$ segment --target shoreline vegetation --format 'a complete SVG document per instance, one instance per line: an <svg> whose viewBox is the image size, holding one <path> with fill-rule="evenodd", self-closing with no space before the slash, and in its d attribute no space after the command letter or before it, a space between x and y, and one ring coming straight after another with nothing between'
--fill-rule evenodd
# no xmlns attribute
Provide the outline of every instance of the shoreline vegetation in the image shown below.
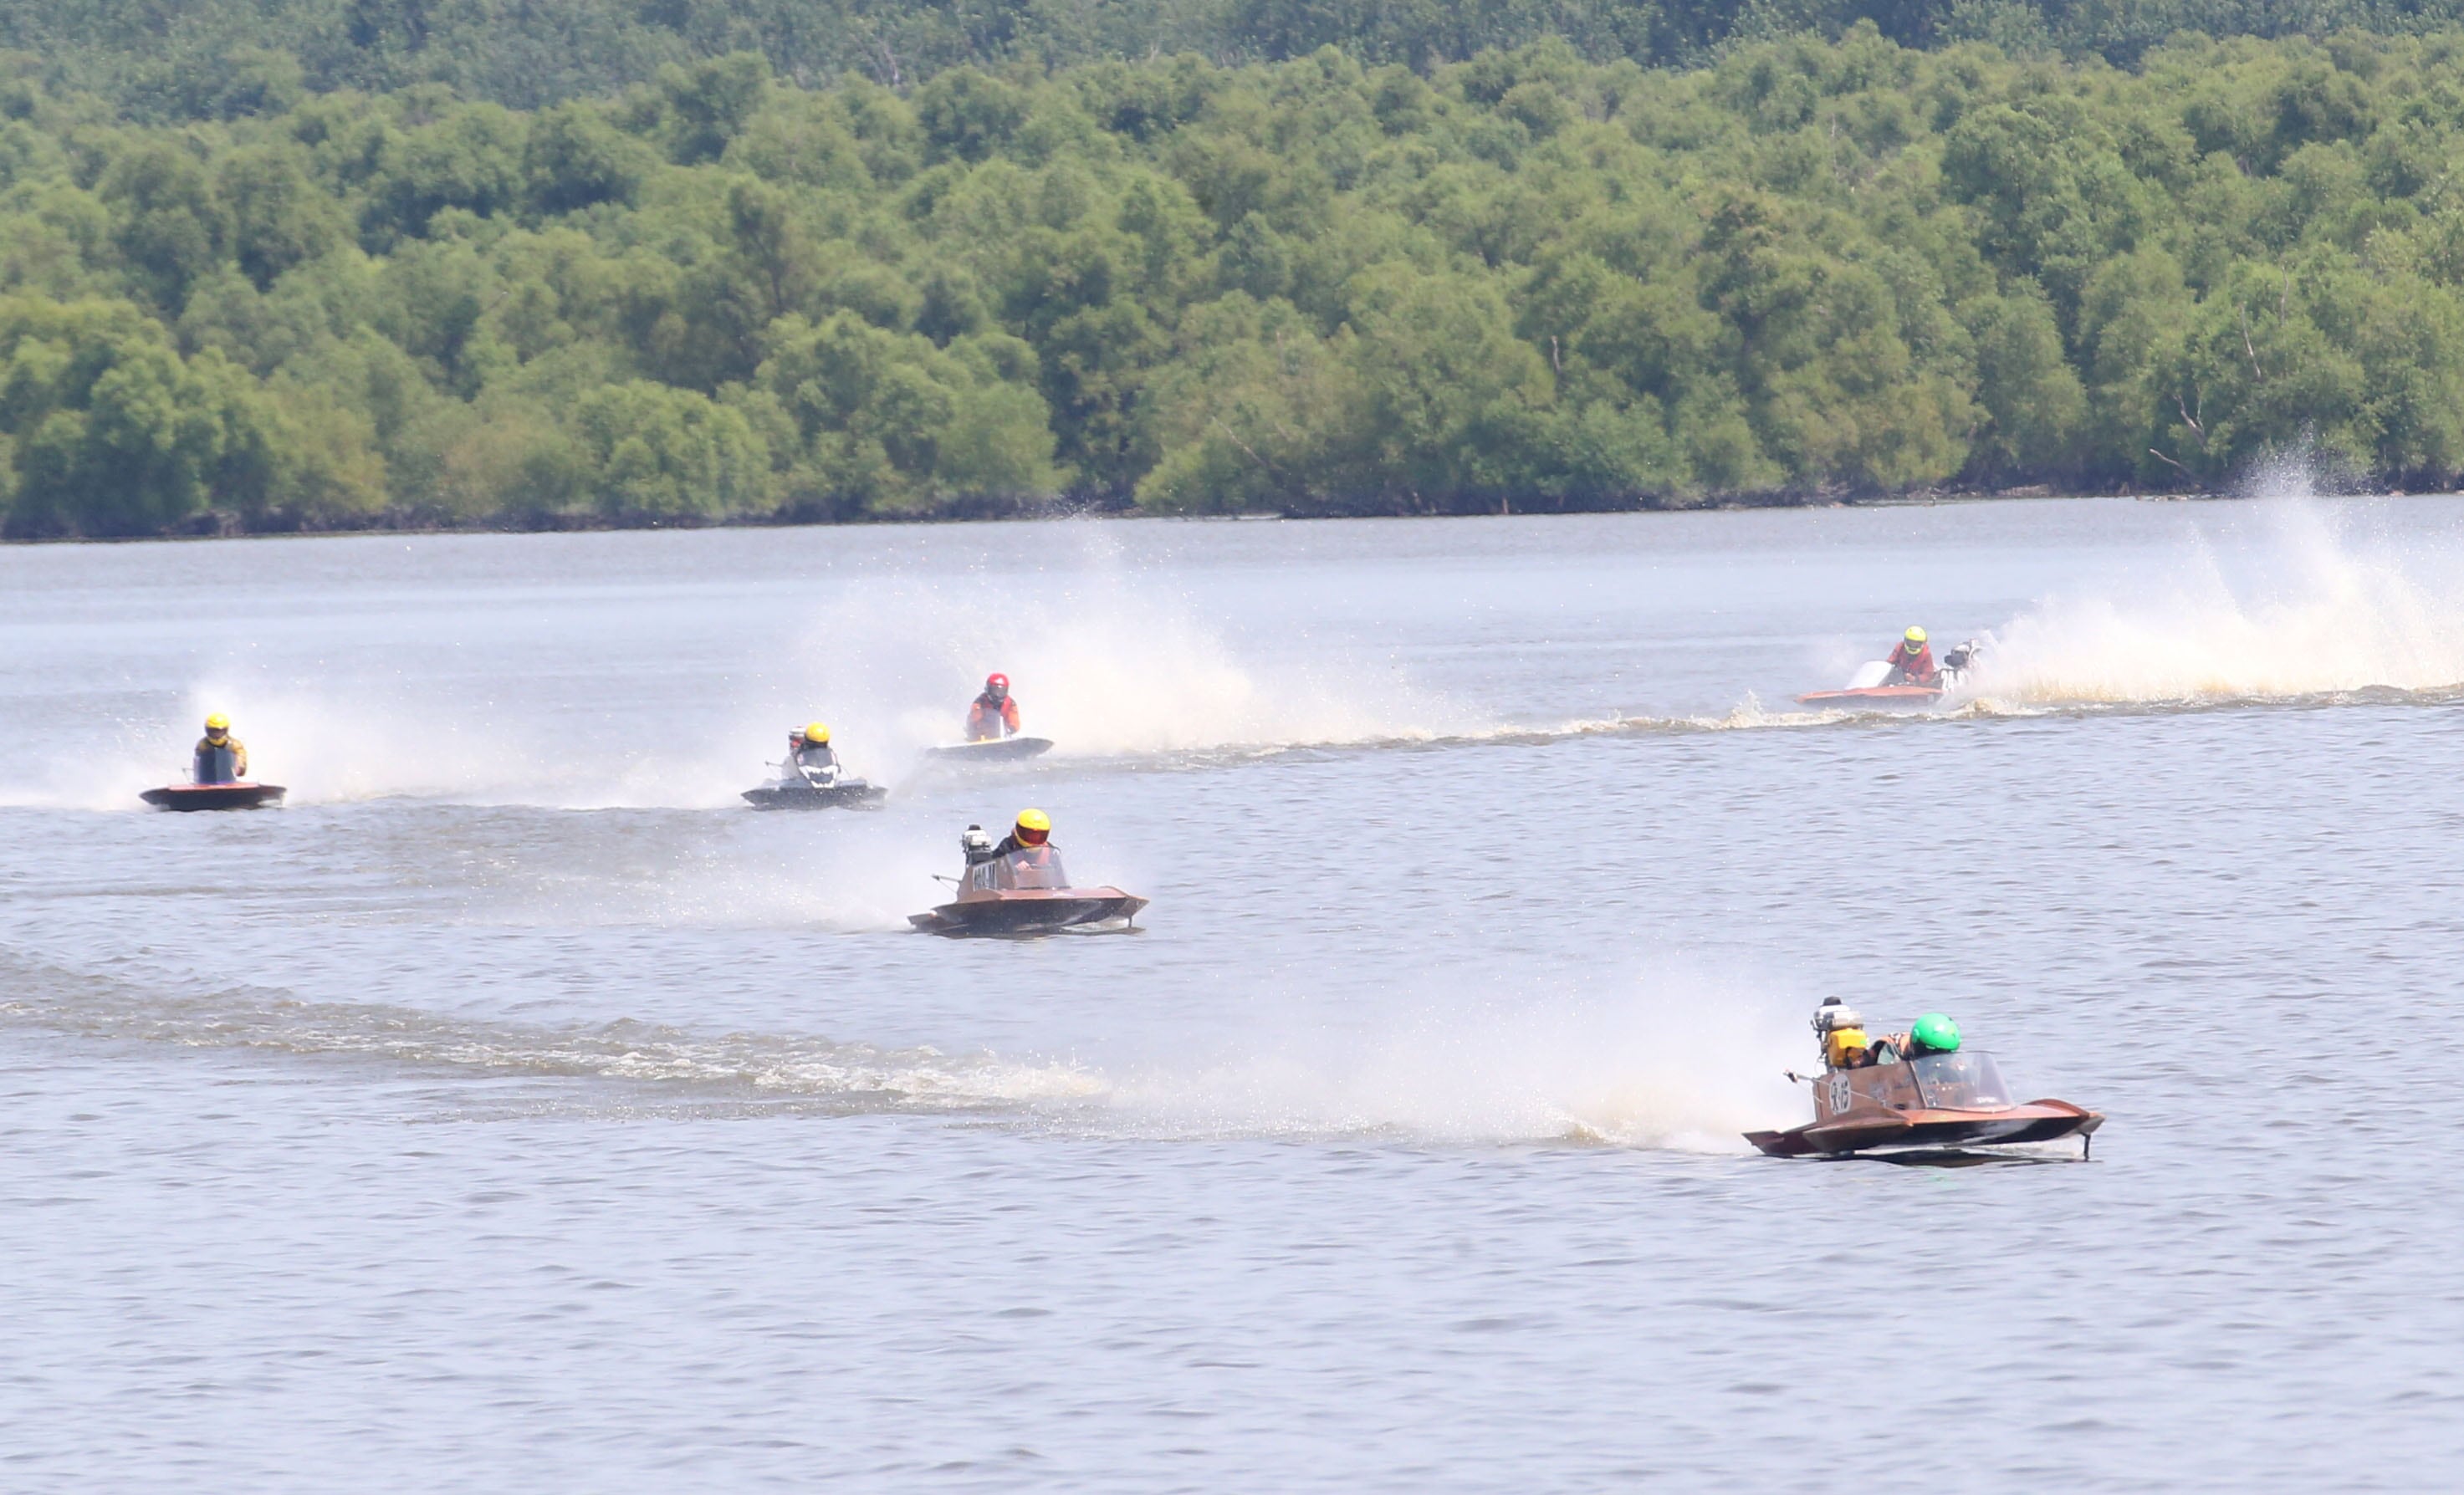
<svg viewBox="0 0 2464 1495"><path fill-rule="evenodd" d="M1068 513L1354 515L1571 512L2045 494L2210 494L2293 451L2380 491L2453 491L2464 462L2464 31L2078 44L2053 9L2006 4L1896 40L1870 20L1759 39L1542 35L1511 49L1364 41L1108 59L1100 43L929 65L913 39L825 72L784 41L664 61L654 48L586 77L506 82L459 10L420 34L314 32L294 53L246 43L255 8L203 5L187 59L74 23L81 8L0 2L0 534L18 539L1004 518Z"/></svg>
<svg viewBox="0 0 2464 1495"><path fill-rule="evenodd" d="M1713 495L1683 504L1648 499L1528 503L1510 499L1476 507L1318 510L1230 509L1160 510L1129 501L1087 503L1055 496L911 512L871 512L846 518L815 519L776 513L649 521L580 512L515 522L412 522L383 513L355 525L252 530L209 510L178 528L133 534L0 537L0 545L37 546L295 538L332 539L472 535L563 535L914 524L1036 524L1062 521L1151 519L1190 523L1292 522L1428 518L1535 517L1648 514L1715 514L1788 508L1885 508L2039 500L2117 499L2162 503L2239 502L2262 491L2244 484L2226 491L2184 488L2106 492L2060 491L2032 485L2004 490L1946 488L1859 494L1774 494ZM2319 495L2337 498L2453 496L2458 489L2388 490L2382 485L2322 487ZM2277 473L2281 465L2269 463L2266 473Z"/></svg>

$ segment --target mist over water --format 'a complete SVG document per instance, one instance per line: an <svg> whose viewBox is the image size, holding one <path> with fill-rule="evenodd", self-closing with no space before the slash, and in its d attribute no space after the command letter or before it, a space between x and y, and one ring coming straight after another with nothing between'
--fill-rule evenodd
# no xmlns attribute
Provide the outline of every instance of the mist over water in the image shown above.
<svg viewBox="0 0 2464 1495"><path fill-rule="evenodd" d="M2464 1306L2446 1285L2459 916L2443 874L2457 840L2464 502L2298 496L2248 503L2026 502L1858 510L1300 525L1145 523L0 548L0 690L21 770L0 788L0 1187L21 1218L0 1242L11 1478L31 1487L300 1490L340 1466L363 1488L885 1487L1198 1489L1810 1488L1871 1467L1915 1482L2099 1488L2407 1488L2464 1459L2445 1381ZM1944 1010L2018 1088L2105 1110L2094 1164L1948 1170L1764 1160L1740 1133L1807 1119L1808 1011L1837 994L1885 1029ZM1136 935L954 943L908 932L957 867L957 832L1045 807L1072 873L1153 898ZM1914 623L1996 641L1976 699L1903 715L1796 708ZM177 775L204 713L225 710L290 806L247 816L146 813L136 791ZM816 715L856 771L894 787L877 813L758 814L736 798ZM989 670L1006 671L1049 758L985 773L924 769ZM1878 1334L1903 1344L1903 1403L1809 1428L1805 1409ZM1909 1440L1910 1407L1959 1436Z"/></svg>
<svg viewBox="0 0 2464 1495"><path fill-rule="evenodd" d="M1044 559L1022 572L976 557L959 565L891 564L846 578L784 579L732 599L687 595L618 613L583 587L538 641L543 672L523 682L473 677L455 663L487 646L482 632L436 648L369 636L355 649L311 634L285 649L236 635L163 656L144 708L76 724L93 742L0 789L0 803L124 809L128 786L186 780L195 723L218 710L240 723L256 777L287 785L294 802L359 802L389 796L570 808L723 806L775 772L787 728L825 718L854 772L894 783L918 771L916 749L959 740L967 706L990 671L1009 673L1033 735L1054 737L1062 758L1257 751L1480 732L1494 725L1485 715L1397 678L1381 661L1299 644L1266 659L1243 653L1164 578L1128 563L1099 525L1068 522L1018 546ZM664 687L650 693L627 662L659 657L679 632L725 663L678 674L673 660L642 671ZM194 624L166 617L165 628L194 636Z"/></svg>
<svg viewBox="0 0 2464 1495"><path fill-rule="evenodd" d="M2172 559L2150 574L2051 598L1998 629L1975 686L1978 694L2027 701L2139 702L2302 696L2366 690L2438 691L2464 684L2464 547L2454 538L2374 535L2371 515L2348 509L2331 512L2310 498L2279 497L2246 506L2233 534L2186 537Z"/></svg>
<svg viewBox="0 0 2464 1495"><path fill-rule="evenodd" d="M1570 1142L1741 1153L1740 1132L1793 1108L1782 1069L1800 1044L1803 1017L1782 1012L1770 995L1692 977L1678 983L1611 980L1602 991L1554 993L1551 998L1433 1002L1395 1027L1366 1035L1303 1031L1252 1035L1254 1047L1187 1070L1133 1069L1111 1090L1116 1119L1155 1136L1332 1136L1377 1133L1457 1143Z"/></svg>
<svg viewBox="0 0 2464 1495"><path fill-rule="evenodd" d="M42 997L0 1000L0 1026L424 1072L618 1082L633 1106L743 1101L818 1103L838 1113L979 1113L1045 1130L1152 1140L1401 1136L1463 1143L1567 1141L1741 1153L1737 1132L1786 1102L1776 1065L1792 1055L1796 1026L1750 993L1632 994L1575 1006L1492 1004L1419 1013L1406 1028L1370 1038L1326 1030L1247 1035L1255 1048L1175 1070L1145 1064L1113 1077L1080 1061L836 1042L819 1035L698 1032L632 1021L558 1026L452 1016L382 1003L305 1002L287 993L243 986L208 987L156 971L81 972L0 951L0 980Z"/></svg>

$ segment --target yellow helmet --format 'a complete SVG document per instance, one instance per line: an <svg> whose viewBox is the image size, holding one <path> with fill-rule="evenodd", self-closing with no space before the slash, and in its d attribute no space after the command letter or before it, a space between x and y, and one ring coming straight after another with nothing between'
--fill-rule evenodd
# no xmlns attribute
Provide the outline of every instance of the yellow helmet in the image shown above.
<svg viewBox="0 0 2464 1495"><path fill-rule="evenodd" d="M826 744L830 738L829 729L824 722L813 721L806 724L803 730L803 735L807 741Z"/></svg>
<svg viewBox="0 0 2464 1495"><path fill-rule="evenodd" d="M1016 824L1022 828L1038 831L1048 832L1051 827L1051 823L1047 815L1040 809L1031 807L1021 811Z"/></svg>
<svg viewBox="0 0 2464 1495"><path fill-rule="evenodd" d="M1924 627L1912 626L1905 630L1904 639L1909 645L1922 646L1927 642L1927 635Z"/></svg>
<svg viewBox="0 0 2464 1495"><path fill-rule="evenodd" d="M206 717L204 725L209 732L229 730L230 720L224 714L216 713Z"/></svg>

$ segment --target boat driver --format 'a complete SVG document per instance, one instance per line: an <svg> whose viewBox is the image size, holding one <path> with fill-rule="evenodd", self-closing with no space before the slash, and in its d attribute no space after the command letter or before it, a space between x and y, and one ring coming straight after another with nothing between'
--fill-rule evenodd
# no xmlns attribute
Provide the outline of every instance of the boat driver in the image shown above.
<svg viewBox="0 0 2464 1495"><path fill-rule="evenodd" d="M970 706L965 736L970 742L992 740L1016 735L1022 726L1018 704L1009 693L1009 681L1005 674L995 672L987 677L984 689Z"/></svg>
<svg viewBox="0 0 2464 1495"><path fill-rule="evenodd" d="M1962 1043L1957 1023L1944 1014L1936 1012L1920 1015L1906 1032L1886 1035L1881 1044L1902 1058L1914 1060L1932 1054L1956 1052Z"/></svg>
<svg viewBox="0 0 2464 1495"><path fill-rule="evenodd" d="M1892 685L1934 686L1940 684L1940 674L1930 650L1925 628L1912 625L1905 631L1902 640L1887 659L1891 669L1883 683Z"/></svg>
<svg viewBox="0 0 2464 1495"><path fill-rule="evenodd" d="M230 721L227 715L216 712L207 717L204 724L205 735L194 749L194 780L199 783L227 783L247 780L249 763L246 746L230 733Z"/></svg>
<svg viewBox="0 0 2464 1495"><path fill-rule="evenodd" d="M787 766L810 778L825 780L835 780L840 768L840 763L830 743L830 731L826 724L816 720L790 734L790 755Z"/></svg>
<svg viewBox="0 0 2464 1495"><path fill-rule="evenodd" d="M1861 1027L1834 1028L1824 1036L1824 1057L1828 1067L1838 1069L1864 1067L1874 1061L1867 1034Z"/></svg>
<svg viewBox="0 0 2464 1495"><path fill-rule="evenodd" d="M1021 812L1010 834L994 847L992 855L996 857L1020 857L1040 865L1057 851L1049 843L1051 824L1047 815L1039 808L1028 807Z"/></svg>
<svg viewBox="0 0 2464 1495"><path fill-rule="evenodd" d="M1819 1039L1826 1066L1836 1069L1861 1067L1873 1063L1871 1046L1860 1017L1836 997L1826 998L1812 1022Z"/></svg>

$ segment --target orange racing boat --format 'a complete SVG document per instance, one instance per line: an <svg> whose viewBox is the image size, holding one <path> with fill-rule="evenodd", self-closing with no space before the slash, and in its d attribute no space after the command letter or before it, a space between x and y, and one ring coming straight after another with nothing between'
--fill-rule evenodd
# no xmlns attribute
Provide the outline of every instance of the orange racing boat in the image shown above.
<svg viewBox="0 0 2464 1495"><path fill-rule="evenodd" d="M1984 648L1979 640L1968 640L1947 652L1932 684L1913 683L1903 677L1895 679L1893 668L1886 660L1868 661L1840 689L1807 693L1794 697L1799 705L1887 709L1930 706L1960 688Z"/></svg>
<svg viewBox="0 0 2464 1495"><path fill-rule="evenodd" d="M1867 1045L1852 1010L1833 1002L1818 1010L1814 1022L1827 1053L1825 1071L1813 1079L1815 1121L1784 1131L1748 1132L1745 1138L1765 1154L1777 1156L1834 1155L1914 1149L1959 1150L2081 1137L2083 1157L2104 1116L2059 1099L2014 1102L1991 1055L1967 1047L1903 1055L1890 1039ZM1834 1037L1855 1035L1838 1064L1828 1056L1842 1053Z"/></svg>

